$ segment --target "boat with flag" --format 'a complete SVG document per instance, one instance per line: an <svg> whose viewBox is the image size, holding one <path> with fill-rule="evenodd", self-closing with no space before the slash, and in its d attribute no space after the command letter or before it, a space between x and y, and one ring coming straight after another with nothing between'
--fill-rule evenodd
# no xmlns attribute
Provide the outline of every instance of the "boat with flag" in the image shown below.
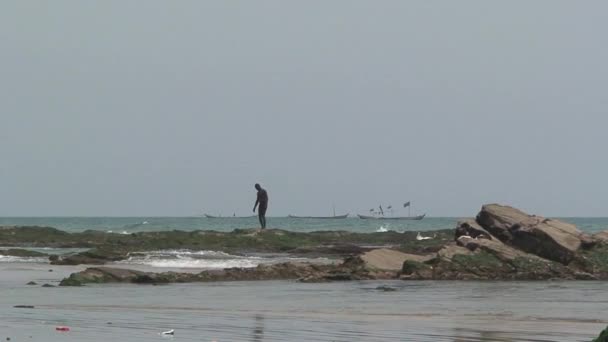
<svg viewBox="0 0 608 342"><path fill-rule="evenodd" d="M229 216L216 216L207 214L203 214L205 218L211 218L215 219L217 218L221 218L225 219L226 218L239 219L252 218L257 217L256 215L248 216L235 216L237 215Z"/></svg>
<svg viewBox="0 0 608 342"><path fill-rule="evenodd" d="M391 205L387 206L386 209L390 215L385 215L385 211L381 204L378 208L378 210L374 209L375 208L370 209L370 215L363 215L359 214L357 215L360 219L381 220L422 220L426 215L426 214L411 216L410 212L411 206L411 202L409 201L403 204L403 208L408 208L408 216L393 216L393 209Z"/></svg>
<svg viewBox="0 0 608 342"><path fill-rule="evenodd" d="M324 216L304 216L288 215L289 218L300 219L345 219L348 217L348 213L344 215Z"/></svg>

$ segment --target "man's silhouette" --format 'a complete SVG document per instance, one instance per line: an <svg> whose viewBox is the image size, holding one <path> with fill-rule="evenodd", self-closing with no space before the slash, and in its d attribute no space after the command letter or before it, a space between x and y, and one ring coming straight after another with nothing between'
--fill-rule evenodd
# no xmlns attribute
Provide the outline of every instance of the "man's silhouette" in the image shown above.
<svg viewBox="0 0 608 342"><path fill-rule="evenodd" d="M258 213L258 217L263 230L266 226L266 220L265 215L267 210L268 202L268 195L266 191L260 185L256 183L255 188L257 191L257 198L253 210L254 213L259 203Z"/></svg>

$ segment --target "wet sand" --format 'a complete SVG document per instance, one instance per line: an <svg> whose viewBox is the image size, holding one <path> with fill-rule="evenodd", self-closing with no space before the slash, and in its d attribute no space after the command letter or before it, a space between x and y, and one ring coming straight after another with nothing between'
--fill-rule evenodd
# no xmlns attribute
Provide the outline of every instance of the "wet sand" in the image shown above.
<svg viewBox="0 0 608 342"><path fill-rule="evenodd" d="M445 341L455 342L476 341L591 341L608 323L605 313L608 304L608 282L486 282L378 281L308 284L286 281L234 282L195 284L177 284L158 286L122 284L62 288L40 288L43 283L54 284L69 273L85 267L55 267L45 264L23 263L0 264L0 311L0 338L10 337L12 341L139 341L166 340L158 332L175 328L175 336L167 339L178 341ZM57 325L68 325L72 330L67 333L55 332ZM377 289L381 284L393 287L395 291L385 292ZM13 309L13 305L35 305L34 309ZM24 285L31 280L38 282L37 286Z"/></svg>

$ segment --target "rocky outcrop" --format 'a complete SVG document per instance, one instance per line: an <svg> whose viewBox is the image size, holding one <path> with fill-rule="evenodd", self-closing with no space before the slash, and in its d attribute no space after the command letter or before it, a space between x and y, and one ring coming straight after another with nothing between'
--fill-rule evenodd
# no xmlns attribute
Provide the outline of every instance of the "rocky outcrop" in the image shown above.
<svg viewBox="0 0 608 342"><path fill-rule="evenodd" d="M528 215L520 210L511 207L494 204L484 205L477 217L477 223L501 241L524 252L534 254L544 258L566 264L572 261L580 247L588 238L573 225L557 220L544 218L539 216Z"/></svg>
<svg viewBox="0 0 608 342"><path fill-rule="evenodd" d="M203 231L170 231L136 232L129 234L116 234L97 231L88 231L76 233L69 233L46 227L0 227L0 246L15 247L27 247L88 248L85 252L67 256L53 256L50 260L53 265L73 265L82 264L99 265L128 258L130 253L170 249L209 250L220 251L233 254L256 253L288 253L292 255L308 257L346 257L356 255L374 248L382 247L393 248L397 245L402 252L420 254L436 252L448 240L453 236L453 230L449 229L435 231L436 238L422 241L415 240L416 232L384 232L362 233L343 231L329 231L299 232L277 229L267 229L260 232L254 229L236 229L231 232Z"/></svg>
<svg viewBox="0 0 608 342"><path fill-rule="evenodd" d="M349 258L346 262L339 264L283 263L268 265L260 265L254 268L229 268L221 270L212 270L195 273L164 272L160 273L145 272L121 268L99 267L88 268L83 271L71 274L68 278L62 279L60 286L80 286L92 283L126 283L151 284L197 282L234 281L271 280L299 280L305 282L315 282L374 279L391 279L397 276L396 272L389 272L367 269L362 261L357 258Z"/></svg>
<svg viewBox="0 0 608 342"><path fill-rule="evenodd" d="M415 232L356 233L341 231L302 233L275 229L262 231L243 229L227 233L206 231L184 232L149 232L120 235L92 232L65 234L49 228L0 228L0 245L10 245L41 240L33 234L40 232L53 241L62 238L62 244L88 245L91 249L74 255L50 257L54 265L101 264L124 259L138 252L172 248L197 250L208 249L240 254L271 251L298 256L344 258L342 263L323 264L293 263L263 265L253 268L233 268L195 273L162 272L154 273L104 267L92 267L72 275L61 282L63 286L76 286L91 283L122 282L145 284L188 282L255 280L281 280L286 279L312 282L381 279L487 280L596 279L608 279L608 231L591 236L581 233L575 226L560 221L527 214L511 207L492 204L484 206L475 220L462 220L454 230L437 231L433 239L417 240Z"/></svg>

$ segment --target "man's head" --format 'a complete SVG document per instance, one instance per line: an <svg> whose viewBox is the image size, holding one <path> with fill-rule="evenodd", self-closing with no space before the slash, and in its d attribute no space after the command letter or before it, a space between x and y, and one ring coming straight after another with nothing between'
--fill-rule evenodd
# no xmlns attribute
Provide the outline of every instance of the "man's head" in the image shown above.
<svg viewBox="0 0 608 342"><path fill-rule="evenodd" d="M259 191L260 189L261 191L261 187L257 182L254 187L255 187L255 189Z"/></svg>

